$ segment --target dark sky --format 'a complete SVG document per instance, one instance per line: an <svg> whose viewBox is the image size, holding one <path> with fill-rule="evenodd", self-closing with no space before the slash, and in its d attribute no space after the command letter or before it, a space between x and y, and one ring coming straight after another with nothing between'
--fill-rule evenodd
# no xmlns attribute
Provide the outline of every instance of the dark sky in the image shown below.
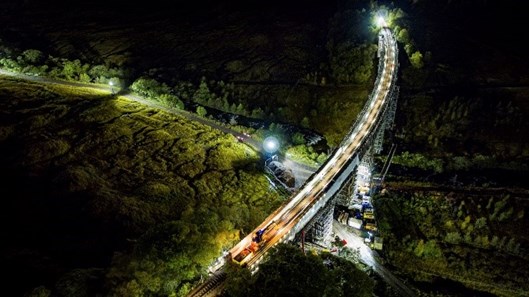
<svg viewBox="0 0 529 297"><path fill-rule="evenodd" d="M21 19L33 17L36 13L45 18L49 12L54 17L65 17L71 21L78 17L80 22L95 15L100 15L104 18L119 21L130 16L140 18L145 16L175 19L184 16L188 19L199 22L204 19L220 15L225 15L232 11L236 11L253 15L284 15L291 19L319 19L325 23L334 12L367 0L223 0L151 0L142 2L126 0L0 0L2 7L0 24L9 25L8 21L13 20L20 24ZM472 38L476 38L483 42L501 46L518 55L522 55L527 52L521 41L528 37L529 19L524 5L526 1L516 0L397 0L395 1L377 1L381 3L392 3L416 16L409 21L420 29L427 22L435 22L437 26L450 26L459 28L463 39L472 31ZM428 6L428 12L419 12L422 6ZM416 37L420 42L420 31ZM416 3L415 7L410 3Z"/></svg>
<svg viewBox="0 0 529 297"><path fill-rule="evenodd" d="M275 6L279 10L305 10L317 7L335 7L336 2L340 0L277 0L256 1L250 0L243 1L243 0L218 1L212 0L152 0L146 1L106 0L89 0L85 1L67 0L0 0L0 2L10 3L12 7L29 6L47 8L51 8L60 6L65 7L100 7L103 9L117 9L143 11L153 11L165 9L173 10L190 9L201 9L205 10L213 8L238 9L269 9Z"/></svg>

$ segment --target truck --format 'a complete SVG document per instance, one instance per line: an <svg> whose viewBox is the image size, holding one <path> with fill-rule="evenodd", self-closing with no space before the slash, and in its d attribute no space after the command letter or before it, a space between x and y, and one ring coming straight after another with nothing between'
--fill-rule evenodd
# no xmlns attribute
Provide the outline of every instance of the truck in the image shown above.
<svg viewBox="0 0 529 297"><path fill-rule="evenodd" d="M383 238L381 237L375 237L374 244L374 249L378 250L382 250L383 248Z"/></svg>
<svg viewBox="0 0 529 297"><path fill-rule="evenodd" d="M367 209L371 209L373 208L372 204L368 201L363 201L361 205L362 207L362 211L365 211Z"/></svg>
<svg viewBox="0 0 529 297"><path fill-rule="evenodd" d="M378 229L375 220L371 219L365 219L365 223L364 228L367 230L373 231L377 231Z"/></svg>
<svg viewBox="0 0 529 297"><path fill-rule="evenodd" d="M375 217L374 213L372 208L366 208L364 211L363 215L364 219L374 219Z"/></svg>
<svg viewBox="0 0 529 297"><path fill-rule="evenodd" d="M363 223L362 220L351 217L348 221L348 225L352 227L357 229L361 229Z"/></svg>

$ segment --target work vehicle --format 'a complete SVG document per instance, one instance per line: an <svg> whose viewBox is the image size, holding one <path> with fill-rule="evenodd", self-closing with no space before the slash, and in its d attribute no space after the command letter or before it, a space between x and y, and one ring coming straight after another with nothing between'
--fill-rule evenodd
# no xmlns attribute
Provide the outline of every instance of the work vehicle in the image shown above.
<svg viewBox="0 0 529 297"><path fill-rule="evenodd" d="M274 231L277 224L275 221L273 221L264 228L257 231L254 235L250 244L238 254L232 258L233 262L234 262L242 266L245 266L247 262L251 259L251 255L258 251L263 244L268 241L273 234L275 234Z"/></svg>

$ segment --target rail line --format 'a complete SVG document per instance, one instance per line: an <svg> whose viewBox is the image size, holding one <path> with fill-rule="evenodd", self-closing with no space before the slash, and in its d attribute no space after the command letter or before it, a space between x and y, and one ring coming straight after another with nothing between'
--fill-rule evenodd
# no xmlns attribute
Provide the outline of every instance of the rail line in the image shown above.
<svg viewBox="0 0 529 297"><path fill-rule="evenodd" d="M389 28L383 27L379 34L379 73L376 80L373 91L362 112L353 125L351 130L324 165L306 181L299 192L275 211L252 232L244 238L230 250L229 257L241 265L249 267L253 271L257 271L259 263L267 252L276 245L293 237L301 225L306 224L328 200L341 185L343 181L342 175L350 173L353 160L358 160L358 156L364 146L377 129L379 125L393 91L396 78L398 53L397 43ZM192 293L200 290L200 286L187 296L207 296Z"/></svg>

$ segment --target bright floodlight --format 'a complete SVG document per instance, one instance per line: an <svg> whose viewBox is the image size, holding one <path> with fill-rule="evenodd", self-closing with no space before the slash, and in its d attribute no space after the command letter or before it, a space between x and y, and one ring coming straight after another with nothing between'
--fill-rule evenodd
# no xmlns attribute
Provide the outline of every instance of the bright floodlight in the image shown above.
<svg viewBox="0 0 529 297"><path fill-rule="evenodd" d="M108 82L111 89L111 94L114 95L115 93L114 86L113 88L114 84L113 81L110 81Z"/></svg>
<svg viewBox="0 0 529 297"><path fill-rule="evenodd" d="M279 147L279 144L278 139L272 136L268 136L264 141L263 146L266 152L271 153L273 153L277 151Z"/></svg>
<svg viewBox="0 0 529 297"><path fill-rule="evenodd" d="M384 17L379 15L379 16L376 17L376 23L378 27L384 27L386 26L386 22L384 18Z"/></svg>

